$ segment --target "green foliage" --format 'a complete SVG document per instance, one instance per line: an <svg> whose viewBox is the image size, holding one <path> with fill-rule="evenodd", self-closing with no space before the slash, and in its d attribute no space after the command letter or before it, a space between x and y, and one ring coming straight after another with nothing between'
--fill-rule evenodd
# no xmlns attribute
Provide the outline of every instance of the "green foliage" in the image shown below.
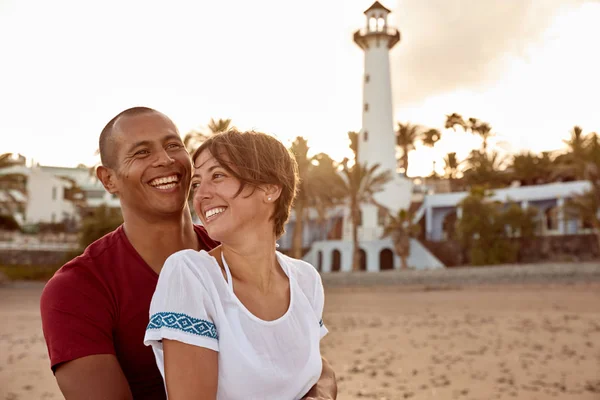
<svg viewBox="0 0 600 400"><path fill-rule="evenodd" d="M84 218L82 222L82 226L80 232L79 245L82 251L90 244L110 232L114 230L123 223L123 219L121 215L120 209L110 208L105 205L102 205L94 210L93 214Z"/></svg>
<svg viewBox="0 0 600 400"><path fill-rule="evenodd" d="M462 217L457 223L457 236L463 248L467 250L470 256L471 264L476 265L489 265L516 262L522 241L509 240L514 237L527 238L534 236L538 212L535 208L529 207L524 211L517 203L506 206L501 203L491 199L491 193L482 187L474 187L466 198L461 201Z"/></svg>

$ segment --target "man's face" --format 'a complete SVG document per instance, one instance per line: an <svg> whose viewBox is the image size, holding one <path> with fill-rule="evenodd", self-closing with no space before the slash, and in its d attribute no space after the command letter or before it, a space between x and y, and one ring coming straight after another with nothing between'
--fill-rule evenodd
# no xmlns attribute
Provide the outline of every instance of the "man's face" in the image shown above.
<svg viewBox="0 0 600 400"><path fill-rule="evenodd" d="M114 192L119 195L122 206L135 213L159 215L178 214L184 209L189 193L191 174L191 159L172 121L160 113L147 113L129 117L122 117L116 122L113 133L116 164L114 168Z"/></svg>

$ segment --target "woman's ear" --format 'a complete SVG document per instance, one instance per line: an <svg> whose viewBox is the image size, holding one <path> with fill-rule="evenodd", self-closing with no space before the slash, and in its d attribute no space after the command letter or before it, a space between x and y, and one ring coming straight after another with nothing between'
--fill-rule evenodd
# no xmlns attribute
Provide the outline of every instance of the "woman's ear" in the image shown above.
<svg viewBox="0 0 600 400"><path fill-rule="evenodd" d="M266 185L264 189L264 201L267 203L274 203L278 199L281 194L281 187L277 185Z"/></svg>

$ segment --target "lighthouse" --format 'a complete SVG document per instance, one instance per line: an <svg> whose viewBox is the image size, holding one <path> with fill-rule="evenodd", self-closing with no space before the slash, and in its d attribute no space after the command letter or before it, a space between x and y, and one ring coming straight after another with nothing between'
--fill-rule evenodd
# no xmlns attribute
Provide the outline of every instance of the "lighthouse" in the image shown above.
<svg viewBox="0 0 600 400"><path fill-rule="evenodd" d="M412 182L403 175L397 174L396 145L393 117L393 101L392 96L389 52L400 40L400 31L388 25L388 15L392 12L376 0L364 13L366 17L366 25L354 33L354 41L364 52L363 98L362 111L362 126L358 143L358 162L368 167L379 163L378 172L389 171L394 178L384 186L384 190L374 195L377 203L385 207L390 213L395 214L399 209L409 209L412 189ZM364 203L361 207L361 219L358 233L360 241L380 241L387 213L374 205ZM350 230L344 229L345 239L350 237Z"/></svg>

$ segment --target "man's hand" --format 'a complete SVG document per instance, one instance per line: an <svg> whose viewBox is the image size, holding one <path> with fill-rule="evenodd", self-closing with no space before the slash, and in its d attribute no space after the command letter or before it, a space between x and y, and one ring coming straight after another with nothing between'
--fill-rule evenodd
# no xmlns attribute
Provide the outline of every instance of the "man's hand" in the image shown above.
<svg viewBox="0 0 600 400"><path fill-rule="evenodd" d="M333 368L326 359L322 358L322 372L319 380L303 398L303 400L335 400L337 397L337 385Z"/></svg>

